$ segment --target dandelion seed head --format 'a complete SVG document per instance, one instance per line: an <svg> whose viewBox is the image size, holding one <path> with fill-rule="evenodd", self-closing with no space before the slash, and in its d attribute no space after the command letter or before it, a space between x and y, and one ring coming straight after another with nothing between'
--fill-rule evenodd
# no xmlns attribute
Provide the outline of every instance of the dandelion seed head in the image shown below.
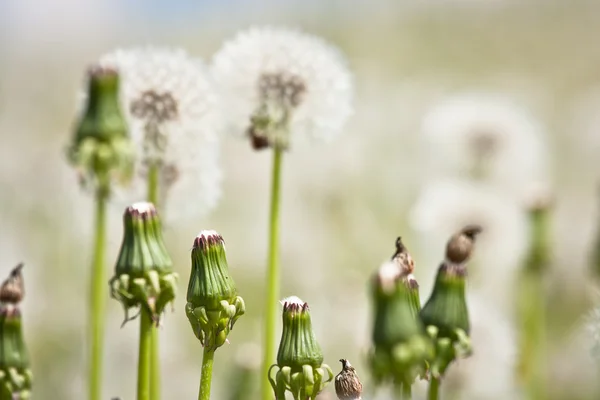
<svg viewBox="0 0 600 400"><path fill-rule="evenodd" d="M435 175L467 176L499 184L519 196L533 183L547 180L547 151L542 130L538 123L523 110L507 99L495 95L479 93L464 93L444 99L430 110L423 122L423 145L429 157L431 172Z"/></svg>
<svg viewBox="0 0 600 400"><path fill-rule="evenodd" d="M490 299L487 293L472 291L466 296L472 323L470 337L472 345L475 350L471 356L458 362L448 370L445 384L449 387L461 387L466 397L471 398L495 398L499 395L509 398L518 398L516 395L518 391L514 384L514 373L518 351L515 331L508 316L496 307L495 302Z"/></svg>
<svg viewBox="0 0 600 400"><path fill-rule="evenodd" d="M445 180L432 183L424 188L410 212L409 221L413 229L418 233L429 252L436 253L441 261L446 242L451 235L470 223L481 226L485 234L478 238L477 247L474 253L474 263L477 267L481 266L480 278L483 284L508 283L513 279L512 274L518 267L526 252L529 240L527 215L520 202L506 196L504 192L489 185L458 180ZM500 290L501 285L497 285L496 290Z"/></svg>
<svg viewBox="0 0 600 400"><path fill-rule="evenodd" d="M255 148L263 148L274 144L285 147L289 144L290 136L322 140L330 140L339 133L352 110L352 82L351 75L340 52L320 38L289 29L269 27L256 27L240 33L223 46L213 59L212 73L220 89L221 99L227 112L228 127L232 132L249 135Z"/></svg>
<svg viewBox="0 0 600 400"><path fill-rule="evenodd" d="M220 128L220 123L214 86L202 61L191 57L184 50L148 47L114 51L101 57L99 64L117 69L121 75L121 95L122 109L129 123L131 139L138 150L134 178L128 189L116 191L116 198L124 200L144 198L147 192L148 171L151 165L158 165L159 203L165 206L164 216L168 219L203 215L216 206L220 195L221 172L218 166L218 142L217 133Z"/></svg>

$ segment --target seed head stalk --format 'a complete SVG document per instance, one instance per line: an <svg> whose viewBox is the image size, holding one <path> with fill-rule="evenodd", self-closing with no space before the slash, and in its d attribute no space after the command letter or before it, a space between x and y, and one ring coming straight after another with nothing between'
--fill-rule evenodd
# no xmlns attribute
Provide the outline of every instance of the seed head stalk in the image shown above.
<svg viewBox="0 0 600 400"><path fill-rule="evenodd" d="M520 331L520 357L518 374L529 398L543 398L547 397L546 388L545 354L546 350L546 306L545 279L551 263L550 244L550 204L545 202L529 210L531 237L531 243L528 257L522 269L519 277L517 310L519 319Z"/></svg>
<svg viewBox="0 0 600 400"><path fill-rule="evenodd" d="M160 400L161 394L161 379L159 349L159 337L158 326L154 324L150 324L150 381L150 400ZM159 167L158 167L157 163L152 163L148 172L148 188L147 201L153 203L157 208L159 207L158 200Z"/></svg>
<svg viewBox="0 0 600 400"><path fill-rule="evenodd" d="M106 224L106 205L108 194L108 190L101 186L96 190L96 205L94 249L92 274L91 278L90 319L91 340L90 347L89 386L89 400L101 400L101 395L103 361L103 340L105 313L105 275L104 266L105 262Z"/></svg>
<svg viewBox="0 0 600 400"><path fill-rule="evenodd" d="M267 286L267 294L265 302L265 335L263 365L262 378L262 400L272 400L272 390L267 379L271 362L275 359L276 332L277 308L279 296L279 262L278 258L279 254L279 223L280 201L280 189L282 154L283 150L276 145L273 150L273 161L270 214L269 221L269 252Z"/></svg>

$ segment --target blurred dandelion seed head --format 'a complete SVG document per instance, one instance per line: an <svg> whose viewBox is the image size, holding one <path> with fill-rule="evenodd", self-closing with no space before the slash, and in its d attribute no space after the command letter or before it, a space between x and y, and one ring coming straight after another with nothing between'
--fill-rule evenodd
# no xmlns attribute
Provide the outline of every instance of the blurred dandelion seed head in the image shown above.
<svg viewBox="0 0 600 400"><path fill-rule="evenodd" d="M474 350L472 356L457 363L455 367L449 369L446 385L461 387L474 398L496 398L500 395L510 398L515 398L517 390L514 384L514 372L518 351L515 331L508 316L503 313L484 293L471 291L467 296L472 324L470 337ZM490 343L494 343L493 347Z"/></svg>
<svg viewBox="0 0 600 400"><path fill-rule="evenodd" d="M128 202L146 197L149 166L156 165L159 169L159 200L165 207L167 221L184 215L201 216L215 207L220 197L221 172L218 163L218 132L220 128L220 115L217 109L217 99L212 82L203 63L187 54L184 50L148 47L124 50L120 49L101 57L100 64L118 69L122 76L121 95L122 109L129 123L131 136L137 150L137 156L134 179L127 189L116 193L118 199Z"/></svg>
<svg viewBox="0 0 600 400"><path fill-rule="evenodd" d="M247 133L256 149L275 145L284 148L290 144L290 136L324 140L330 140L338 134L351 113L353 92L351 75L340 52L320 38L289 29L268 27L257 27L241 32L223 46L213 59L212 71L214 78L220 89L221 100L226 110L230 130L238 134Z"/></svg>
<svg viewBox="0 0 600 400"><path fill-rule="evenodd" d="M534 182L546 181L547 177L547 149L541 128L535 120L508 99L490 94L466 93L453 96L443 100L431 109L423 120L423 143L428 155L431 172L434 176L446 175L465 176L495 183L512 190L515 195L522 196L525 189Z"/></svg>
<svg viewBox="0 0 600 400"><path fill-rule="evenodd" d="M478 238L477 245L478 249L473 256L485 271L485 281L491 283L500 278L510 278L510 272L515 270L526 253L529 239L527 217L521 203L509 197L502 191L490 185L457 180L443 180L429 184L424 188L410 212L409 221L413 228L427 245L427 250L442 256L447 238L467 225L474 224L481 226L485 234Z"/></svg>

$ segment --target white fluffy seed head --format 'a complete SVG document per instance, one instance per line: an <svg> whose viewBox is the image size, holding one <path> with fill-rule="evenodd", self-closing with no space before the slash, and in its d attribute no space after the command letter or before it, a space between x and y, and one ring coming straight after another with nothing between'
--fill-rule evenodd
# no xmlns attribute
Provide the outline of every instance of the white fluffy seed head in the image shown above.
<svg viewBox="0 0 600 400"><path fill-rule="evenodd" d="M437 176L465 176L476 177L501 186L522 198L532 185L547 181L548 166L546 142L540 125L523 110L507 98L487 93L463 93L446 98L433 107L424 119L422 128L423 148L429 162L430 174Z"/></svg>
<svg viewBox="0 0 600 400"><path fill-rule="evenodd" d="M456 180L444 180L429 184L422 191L409 213L409 222L418 235L426 253L435 255L436 259L431 259L424 265L432 265L442 260L446 243L449 237L467 225L474 224L481 226L485 234L478 238L473 263L474 277L478 284L489 287L492 292L508 289L512 283L514 278L513 274L520 265L527 251L529 240L529 226L526 212L519 201L507 195L497 187L476 182Z"/></svg>
<svg viewBox="0 0 600 400"><path fill-rule="evenodd" d="M165 210L163 214L169 219L203 215L215 207L220 197L221 172L218 165L218 154L219 150L217 134L220 124L214 87L205 67L202 62L189 56L184 50L148 47L114 51L101 57L100 65L116 68L121 74L121 96L122 110L128 120L131 138L136 148L136 160L134 176L131 185L124 190L116 190L117 199L145 198L147 191L148 164L155 162L159 164L159 199Z"/></svg>
<svg viewBox="0 0 600 400"><path fill-rule="evenodd" d="M230 130L238 135L247 133L251 119L265 104L265 98L276 102L275 113L282 109L289 111L288 131L292 138L287 138L288 143L303 138L329 140L341 132L343 125L352 112L353 87L351 75L340 52L320 38L289 29L269 27L255 27L239 33L231 40L227 42L213 58L212 74L218 87Z"/></svg>

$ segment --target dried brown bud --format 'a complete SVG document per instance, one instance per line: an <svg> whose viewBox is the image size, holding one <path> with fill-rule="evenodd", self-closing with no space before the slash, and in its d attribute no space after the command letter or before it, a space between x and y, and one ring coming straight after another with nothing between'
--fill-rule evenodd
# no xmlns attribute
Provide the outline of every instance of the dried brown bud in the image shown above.
<svg viewBox="0 0 600 400"><path fill-rule="evenodd" d="M21 301L24 295L24 285L22 273L23 263L20 263L12 270L8 278L5 280L0 288L0 303L17 304Z"/></svg>
<svg viewBox="0 0 600 400"><path fill-rule="evenodd" d="M446 246L446 259L452 263L460 264L468 260L473 250L476 236L483 230L479 225L467 225L462 229L451 237Z"/></svg>
<svg viewBox="0 0 600 400"><path fill-rule="evenodd" d="M414 272L414 261L402 241L402 237L398 237L395 244L396 248L396 252L394 254L391 259L400 269L402 276L406 276Z"/></svg>
<svg viewBox="0 0 600 400"><path fill-rule="evenodd" d="M335 378L335 388L337 396L341 400L360 400L362 392L362 385L358 376L354 368L347 359L341 359L339 360L342 364L342 370Z"/></svg>

